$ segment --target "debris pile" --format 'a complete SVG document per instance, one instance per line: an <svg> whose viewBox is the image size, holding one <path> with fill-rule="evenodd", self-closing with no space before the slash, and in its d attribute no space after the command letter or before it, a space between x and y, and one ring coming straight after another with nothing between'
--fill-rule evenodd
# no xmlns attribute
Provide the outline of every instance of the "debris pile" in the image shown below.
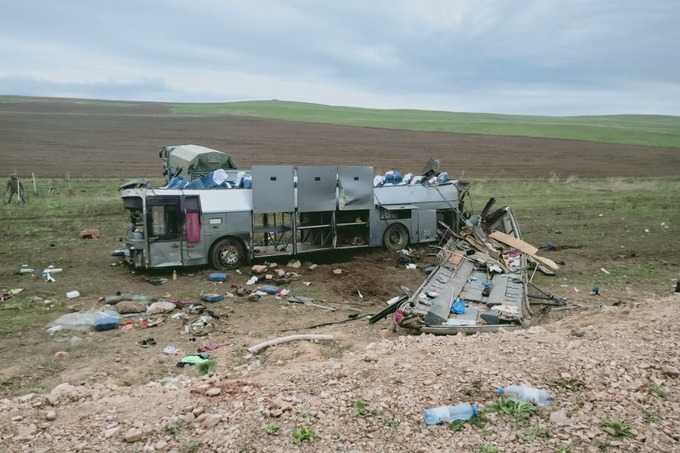
<svg viewBox="0 0 680 453"><path fill-rule="evenodd" d="M522 328L526 318L531 316L527 287L532 284L528 271L531 263L534 269L547 268L547 272L553 272L559 268L553 261L537 254L539 249L521 240L521 236L513 212L507 207L482 218L470 220L460 233L454 233L438 254L439 266L429 270L428 276L414 293L397 299L388 307L372 317L370 322L374 323L392 313L396 326L421 332L437 334L475 333L481 331L495 331L502 327L507 330ZM402 265L410 259L407 253L401 253L398 260ZM563 302L556 300L556 305Z"/></svg>

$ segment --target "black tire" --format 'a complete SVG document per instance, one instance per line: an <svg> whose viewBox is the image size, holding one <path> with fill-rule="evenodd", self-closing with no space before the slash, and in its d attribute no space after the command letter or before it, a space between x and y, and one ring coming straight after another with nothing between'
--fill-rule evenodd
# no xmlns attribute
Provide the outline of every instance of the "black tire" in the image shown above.
<svg viewBox="0 0 680 453"><path fill-rule="evenodd" d="M388 250L395 251L404 249L409 244L409 233L406 227L400 223L393 223L386 228L383 235L383 244Z"/></svg>
<svg viewBox="0 0 680 453"><path fill-rule="evenodd" d="M213 247L211 255L211 263L216 270L231 269L235 269L241 266L245 263L245 256L242 244L236 239L230 238L226 238L218 241Z"/></svg>

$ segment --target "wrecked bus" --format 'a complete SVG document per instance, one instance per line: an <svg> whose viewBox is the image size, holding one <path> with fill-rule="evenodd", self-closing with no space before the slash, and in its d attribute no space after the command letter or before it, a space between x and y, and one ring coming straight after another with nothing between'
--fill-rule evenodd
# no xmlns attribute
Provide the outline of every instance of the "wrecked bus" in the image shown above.
<svg viewBox="0 0 680 453"><path fill-rule="evenodd" d="M136 268L178 267L210 264L217 269L233 269L258 258L332 250L384 246L391 250L400 250L411 244L431 242L448 229L455 230L465 222L462 214L463 199L468 189L468 183L451 180L431 160L421 176L407 175L403 178L390 171L385 177L375 177L371 166L313 166L263 165L253 166L250 170L220 169L188 184L177 185L172 180L164 187L154 188L145 180L132 181L122 186L121 191L124 207L130 213L130 224L126 235L122 240L126 262Z"/></svg>

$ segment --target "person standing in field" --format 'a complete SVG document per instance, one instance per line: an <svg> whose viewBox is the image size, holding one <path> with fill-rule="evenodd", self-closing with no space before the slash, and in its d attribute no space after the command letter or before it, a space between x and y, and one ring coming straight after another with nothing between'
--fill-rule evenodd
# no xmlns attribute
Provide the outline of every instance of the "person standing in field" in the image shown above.
<svg viewBox="0 0 680 453"><path fill-rule="evenodd" d="M25 191L24 190L23 185L14 172L7 181L6 189L3 196L5 197L9 191L9 197L5 198L7 203L11 203L12 199L16 195L19 201L24 202L26 201Z"/></svg>

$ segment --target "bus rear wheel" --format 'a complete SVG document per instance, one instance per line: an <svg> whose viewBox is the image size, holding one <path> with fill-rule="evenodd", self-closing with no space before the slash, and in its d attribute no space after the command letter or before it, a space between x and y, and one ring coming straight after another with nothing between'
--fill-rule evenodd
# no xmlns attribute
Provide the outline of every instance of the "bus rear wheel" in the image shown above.
<svg viewBox="0 0 680 453"><path fill-rule="evenodd" d="M399 223L393 223L387 227L383 235L383 244L388 250L395 251L404 249L409 244L409 233L405 226Z"/></svg>
<svg viewBox="0 0 680 453"><path fill-rule="evenodd" d="M217 242L212 249L211 260L213 267L218 270L227 269L235 269L241 266L245 263L245 256L242 244L238 240L231 238L225 238Z"/></svg>

